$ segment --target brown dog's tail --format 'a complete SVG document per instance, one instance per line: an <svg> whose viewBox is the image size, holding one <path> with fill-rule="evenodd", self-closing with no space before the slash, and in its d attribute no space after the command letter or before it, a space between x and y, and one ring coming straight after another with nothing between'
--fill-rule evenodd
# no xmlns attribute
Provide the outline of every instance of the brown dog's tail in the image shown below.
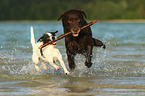
<svg viewBox="0 0 145 96"><path fill-rule="evenodd" d="M105 49L106 47L104 43L103 45L103 42L97 39L93 38L92 38L94 41L94 45L97 47L101 47Z"/></svg>

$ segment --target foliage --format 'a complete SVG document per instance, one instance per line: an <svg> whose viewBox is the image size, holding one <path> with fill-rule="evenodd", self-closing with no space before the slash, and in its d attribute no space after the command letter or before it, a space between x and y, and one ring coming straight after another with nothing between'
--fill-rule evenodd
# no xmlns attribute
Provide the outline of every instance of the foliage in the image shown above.
<svg viewBox="0 0 145 96"><path fill-rule="evenodd" d="M57 20L62 12L63 12L70 9L81 9L85 11L89 19L103 19L101 20L110 19L145 19L145 0L0 0L0 20Z"/></svg>

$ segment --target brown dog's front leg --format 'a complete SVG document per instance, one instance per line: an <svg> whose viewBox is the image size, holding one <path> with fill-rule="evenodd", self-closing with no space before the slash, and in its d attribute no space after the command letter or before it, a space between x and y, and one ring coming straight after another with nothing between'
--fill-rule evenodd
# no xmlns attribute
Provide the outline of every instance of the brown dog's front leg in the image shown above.
<svg viewBox="0 0 145 96"><path fill-rule="evenodd" d="M97 39L92 38L94 41L94 45L97 47L101 47L105 49L106 47L104 43L103 45L103 42Z"/></svg>
<svg viewBox="0 0 145 96"><path fill-rule="evenodd" d="M92 57L92 48L94 47L88 46L87 49L86 59L85 66L87 66L89 69L92 65L91 59Z"/></svg>
<svg viewBox="0 0 145 96"><path fill-rule="evenodd" d="M75 66L74 59L74 54L71 54L67 52L68 60L69 68L70 70L74 70L76 65Z"/></svg>

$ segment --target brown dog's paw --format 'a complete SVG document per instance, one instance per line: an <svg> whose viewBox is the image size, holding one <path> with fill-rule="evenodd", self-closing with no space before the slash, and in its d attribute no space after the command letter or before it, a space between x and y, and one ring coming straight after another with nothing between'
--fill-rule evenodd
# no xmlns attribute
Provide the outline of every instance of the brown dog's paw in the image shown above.
<svg viewBox="0 0 145 96"><path fill-rule="evenodd" d="M91 62L85 62L85 67L86 65L89 69L92 65L92 63Z"/></svg>

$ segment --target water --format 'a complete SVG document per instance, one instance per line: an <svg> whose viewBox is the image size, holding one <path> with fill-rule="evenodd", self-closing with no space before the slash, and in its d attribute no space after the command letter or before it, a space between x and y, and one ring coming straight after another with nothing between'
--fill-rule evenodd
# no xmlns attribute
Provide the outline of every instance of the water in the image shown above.
<svg viewBox="0 0 145 96"><path fill-rule="evenodd" d="M56 23L52 22L46 23L37 23L31 22L27 23L17 22L0 22L0 36L1 40L0 45L0 95L63 95L68 96L72 95L99 96L141 96L145 95L145 34L145 23L99 23L92 25L93 37L97 38L103 41L107 46L106 50L99 48L94 47L93 52L93 66L89 69L84 66L85 59L82 55L78 55L75 57L77 66L75 71L71 72L70 76L66 76L63 72L62 68L58 71L56 71L51 67L47 64L48 70L43 70L42 66L40 63L41 72L36 72L33 64L31 58L32 52L32 48L30 42L30 26L34 27L35 36L36 40L46 31L54 31L59 30L57 36L63 34L63 28L61 23ZM57 41L57 47L60 51L62 55L64 61L68 69L67 57L66 56L64 44L64 39ZM60 66L58 61L57 64Z"/></svg>

